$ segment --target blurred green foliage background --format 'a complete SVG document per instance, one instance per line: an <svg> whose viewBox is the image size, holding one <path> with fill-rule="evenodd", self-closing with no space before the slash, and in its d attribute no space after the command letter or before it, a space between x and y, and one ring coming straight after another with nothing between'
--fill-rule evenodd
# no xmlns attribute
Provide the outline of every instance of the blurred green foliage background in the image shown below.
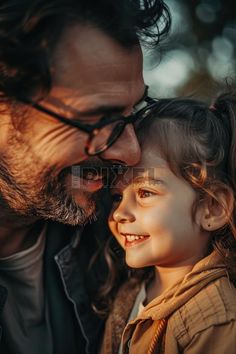
<svg viewBox="0 0 236 354"><path fill-rule="evenodd" d="M150 86L151 94L156 97L170 97L178 95L193 95L199 98L207 98L212 96L218 90L221 83L235 78L236 68L236 0L166 0L171 12L173 21L171 35L161 44L158 56L144 48L145 62L145 80Z"/></svg>

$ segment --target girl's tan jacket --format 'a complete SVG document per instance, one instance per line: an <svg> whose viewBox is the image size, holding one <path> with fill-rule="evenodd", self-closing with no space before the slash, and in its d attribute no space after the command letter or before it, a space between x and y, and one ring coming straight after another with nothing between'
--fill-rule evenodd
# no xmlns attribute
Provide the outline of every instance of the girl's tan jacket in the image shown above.
<svg viewBox="0 0 236 354"><path fill-rule="evenodd" d="M213 253L196 264L191 272L187 274L183 280L149 303L138 317L126 325L123 335L123 353L138 354L156 354L160 353L171 354L183 353L190 354L236 354L236 289L229 280L225 266L217 253ZM135 299L141 285L130 282L123 285L117 295L113 310L107 320L103 342L101 348L101 354L117 354L121 338L121 334L133 305Z"/></svg>

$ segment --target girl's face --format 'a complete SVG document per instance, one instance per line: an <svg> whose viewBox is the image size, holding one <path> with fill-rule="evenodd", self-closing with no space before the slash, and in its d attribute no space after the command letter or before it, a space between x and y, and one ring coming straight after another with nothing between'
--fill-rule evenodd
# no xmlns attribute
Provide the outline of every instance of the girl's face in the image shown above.
<svg viewBox="0 0 236 354"><path fill-rule="evenodd" d="M201 219L203 216L203 210L198 206L194 219L192 215L193 205L196 199L196 194L192 187L184 180L174 175L164 160L155 152L148 150L142 157L140 164L136 167L131 169L121 178L117 182L112 190L113 200L113 207L110 214L109 221L109 227L116 238L125 251L127 264L131 267L137 268L153 265L163 267L176 267L184 265L194 265L199 259L203 258L209 239L209 234L201 229Z"/></svg>

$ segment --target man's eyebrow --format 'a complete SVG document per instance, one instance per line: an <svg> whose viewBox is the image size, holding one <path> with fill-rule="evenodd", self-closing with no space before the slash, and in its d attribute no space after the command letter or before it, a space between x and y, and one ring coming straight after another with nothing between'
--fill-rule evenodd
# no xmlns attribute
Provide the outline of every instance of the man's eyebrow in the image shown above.
<svg viewBox="0 0 236 354"><path fill-rule="evenodd" d="M86 111L80 113L84 115L83 116L96 114L113 113L117 114L121 113L125 110L126 106L122 105L119 105L111 106L102 105L97 107L96 108L87 110L88 111ZM149 86L145 85L145 89L143 94L139 100L135 103L133 107L134 107L144 100L147 97ZM77 112L78 114L78 111Z"/></svg>
<svg viewBox="0 0 236 354"><path fill-rule="evenodd" d="M95 115L104 115L113 113L114 114L120 114L124 111L125 107L124 105L113 105L115 106L110 105L110 106L105 105L101 105L94 108L88 109L84 111L80 111L76 110L73 109L73 113L78 117L80 117L80 115L83 115L83 117Z"/></svg>
<svg viewBox="0 0 236 354"><path fill-rule="evenodd" d="M55 97L52 97L48 98L47 102L51 104L55 107L62 109L65 111L69 112L76 117L84 116L97 115L110 112L119 113L123 111L124 110L124 106L122 105L118 105L110 106L103 104L99 106L97 106L93 108L87 109L83 111L68 105L63 102Z"/></svg>
<svg viewBox="0 0 236 354"><path fill-rule="evenodd" d="M114 114L120 114L125 110L126 106L122 104L123 105L107 105L103 104L99 106L82 111L74 108L65 104L61 101L54 97L50 97L48 101L50 103L54 104L59 108L69 111L70 111L70 113L74 115L74 118L79 118L80 116L87 117L85 116L98 115L102 115L111 113ZM134 104L134 107L144 100L146 98L148 91L149 86L145 85L145 89L143 94L141 98Z"/></svg>

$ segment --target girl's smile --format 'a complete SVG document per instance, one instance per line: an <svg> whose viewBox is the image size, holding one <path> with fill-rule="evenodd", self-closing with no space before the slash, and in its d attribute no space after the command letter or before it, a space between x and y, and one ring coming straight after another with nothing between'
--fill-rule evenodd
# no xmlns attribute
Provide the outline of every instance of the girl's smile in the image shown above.
<svg viewBox="0 0 236 354"><path fill-rule="evenodd" d="M148 235L142 235L121 233L121 235L125 237L125 247L132 247L141 243L142 243L147 240L150 236Z"/></svg>

